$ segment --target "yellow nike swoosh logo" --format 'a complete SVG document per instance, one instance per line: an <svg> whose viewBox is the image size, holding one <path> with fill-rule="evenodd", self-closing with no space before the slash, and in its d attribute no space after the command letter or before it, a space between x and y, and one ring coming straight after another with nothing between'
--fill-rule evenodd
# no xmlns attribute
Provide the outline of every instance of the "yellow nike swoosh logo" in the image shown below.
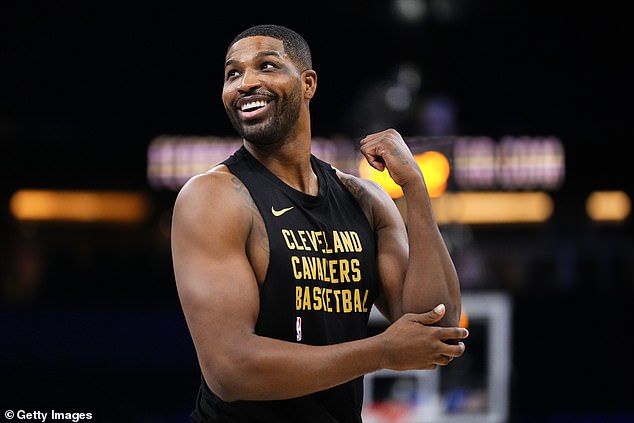
<svg viewBox="0 0 634 423"><path fill-rule="evenodd" d="M271 211L274 216L278 217L289 211L295 207L292 206L290 207L279 210L275 210L272 206L271 208Z"/></svg>

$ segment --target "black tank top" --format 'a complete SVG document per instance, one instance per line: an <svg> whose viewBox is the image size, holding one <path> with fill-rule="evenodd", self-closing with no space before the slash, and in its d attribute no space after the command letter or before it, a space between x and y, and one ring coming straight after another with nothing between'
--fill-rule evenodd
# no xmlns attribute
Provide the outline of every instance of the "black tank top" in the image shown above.
<svg viewBox="0 0 634 423"><path fill-rule="evenodd" d="M255 330L258 335L312 345L325 345L366 338L369 313L378 292L378 279L375 235L358 203L342 183L331 166L311 155L311 164L319 182L319 193L315 197L293 189L275 176L243 147L223 163L247 187L265 223L270 249L269 265L264 282L260 288L260 310ZM203 379L192 417L192 422L261 422L266 423L305 422L361 422L361 411L363 399L363 377L330 389L294 399L275 401L247 401L225 402L212 393Z"/></svg>

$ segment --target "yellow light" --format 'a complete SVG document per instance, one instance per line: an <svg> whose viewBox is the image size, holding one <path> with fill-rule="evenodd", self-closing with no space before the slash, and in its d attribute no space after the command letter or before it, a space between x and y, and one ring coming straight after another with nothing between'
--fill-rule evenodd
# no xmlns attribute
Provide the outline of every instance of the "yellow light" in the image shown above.
<svg viewBox="0 0 634 423"><path fill-rule="evenodd" d="M148 199L142 194L129 192L95 191L33 190L19 190L10 198L10 209L14 217L19 220L36 221L64 221L87 222L111 222L132 223L141 221L146 218L149 212L149 206Z"/></svg>
<svg viewBox="0 0 634 423"><path fill-rule="evenodd" d="M396 199L401 197L404 195L401 187L392 180L387 169L381 172L369 165L366 159L362 158L359 163L359 173L360 177L371 180L377 183L385 189L392 199Z"/></svg>
<svg viewBox="0 0 634 423"><path fill-rule="evenodd" d="M455 223L474 224L537 223L546 221L552 214L554 207L550 196L542 192L462 192L458 193L448 193L439 198L431 200L435 218L439 224Z"/></svg>
<svg viewBox="0 0 634 423"><path fill-rule="evenodd" d="M436 151L427 151L427 152L415 155L414 158L423 173L429 194L433 198L438 197L445 192L450 171L449 161L443 154ZM363 178L375 181L385 189L392 199L397 199L404 195L401 187L394 182L390 176L388 170L381 172L370 166L366 159L362 158L359 163L359 175Z"/></svg>
<svg viewBox="0 0 634 423"><path fill-rule="evenodd" d="M595 221L611 221L615 222L625 220L629 215L631 211L631 201L628 195L622 191L595 191L590 194L586 201L586 211L590 218Z"/></svg>
<svg viewBox="0 0 634 423"><path fill-rule="evenodd" d="M447 182L450 172L450 167L448 159L441 153L436 151L429 151L416 155L414 157L417 163L422 170L430 197L435 198L441 196L445 191L447 186Z"/></svg>

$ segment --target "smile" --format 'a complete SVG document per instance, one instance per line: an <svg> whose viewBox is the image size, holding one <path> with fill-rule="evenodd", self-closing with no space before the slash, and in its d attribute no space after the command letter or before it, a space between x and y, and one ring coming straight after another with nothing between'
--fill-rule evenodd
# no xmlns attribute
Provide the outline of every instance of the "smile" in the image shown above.
<svg viewBox="0 0 634 423"><path fill-rule="evenodd" d="M250 101L241 105L240 108L241 111L246 112L254 111L261 108L266 106L268 103L268 101L262 100L258 100L254 101Z"/></svg>

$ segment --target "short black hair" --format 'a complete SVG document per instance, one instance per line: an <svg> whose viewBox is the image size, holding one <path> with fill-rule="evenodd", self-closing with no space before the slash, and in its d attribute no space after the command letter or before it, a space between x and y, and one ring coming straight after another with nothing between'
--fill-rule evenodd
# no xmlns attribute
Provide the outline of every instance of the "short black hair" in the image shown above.
<svg viewBox="0 0 634 423"><path fill-rule="evenodd" d="M241 39L252 36L264 36L282 40L285 51L302 72L312 68L312 58L309 46L305 39L298 33L284 26L269 24L264 24L251 27L238 34L229 45L229 48Z"/></svg>

